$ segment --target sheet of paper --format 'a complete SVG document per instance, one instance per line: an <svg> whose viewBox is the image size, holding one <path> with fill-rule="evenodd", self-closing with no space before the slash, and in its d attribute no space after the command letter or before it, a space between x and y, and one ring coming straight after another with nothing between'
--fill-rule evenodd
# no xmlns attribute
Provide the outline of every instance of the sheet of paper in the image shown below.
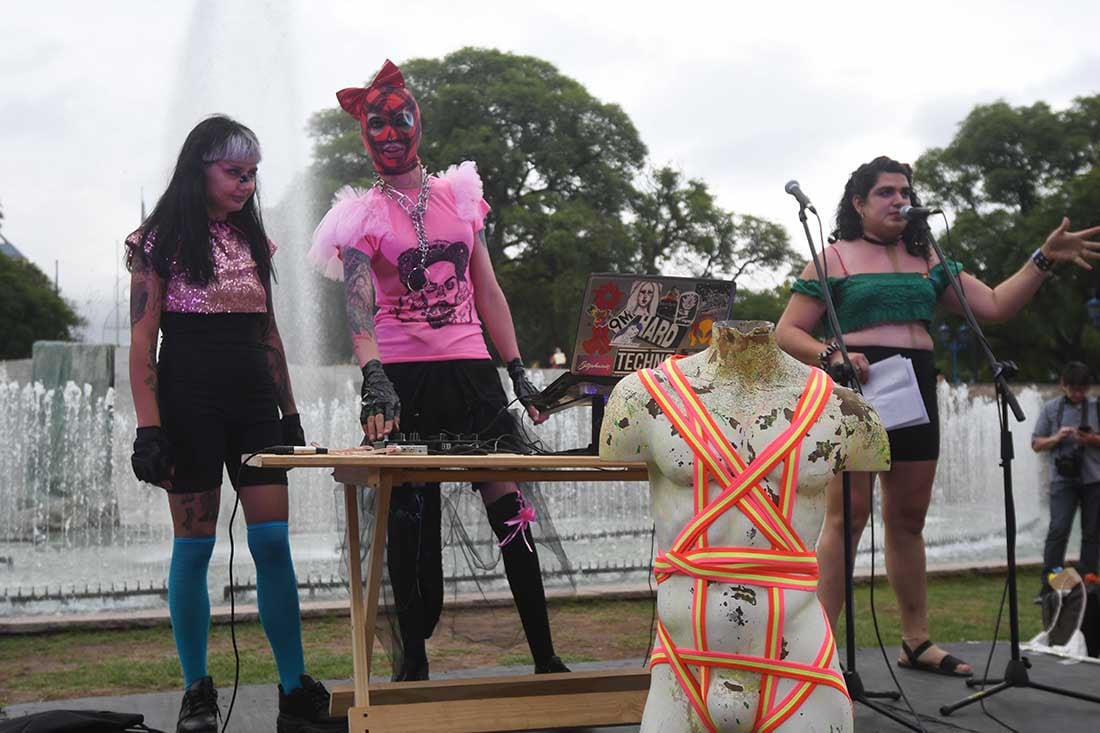
<svg viewBox="0 0 1100 733"><path fill-rule="evenodd" d="M864 398L874 407L884 425L889 430L929 423L929 417L924 405L911 361L901 355L896 355L870 365L868 381L862 385Z"/></svg>

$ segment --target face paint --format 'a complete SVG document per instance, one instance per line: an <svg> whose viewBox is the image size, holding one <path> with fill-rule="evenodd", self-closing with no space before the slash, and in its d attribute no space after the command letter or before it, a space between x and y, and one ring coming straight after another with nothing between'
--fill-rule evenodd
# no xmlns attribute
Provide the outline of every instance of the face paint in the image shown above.
<svg viewBox="0 0 1100 733"><path fill-rule="evenodd" d="M418 150L422 134L418 105L410 93L402 87L385 87L370 90L363 105L363 115L361 119L362 139L376 169L380 174L395 175L405 173L419 166Z"/></svg>

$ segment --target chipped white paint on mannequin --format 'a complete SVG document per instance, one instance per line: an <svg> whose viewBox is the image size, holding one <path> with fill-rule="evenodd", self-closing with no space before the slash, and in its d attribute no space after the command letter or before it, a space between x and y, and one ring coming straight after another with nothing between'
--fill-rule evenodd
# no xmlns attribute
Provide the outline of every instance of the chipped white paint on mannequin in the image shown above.
<svg viewBox="0 0 1100 733"><path fill-rule="evenodd" d="M778 349L769 323L758 320L716 323L709 349L678 361L678 366L735 450L749 463L790 425L794 409L808 379L810 368ZM649 468L652 510L660 549L667 549L694 514L692 494L692 452L634 373L617 384L606 408L599 453L605 459L647 461ZM792 525L808 548L815 545L824 514L826 483L840 470L880 471L890 466L887 436L875 412L856 393L838 386L802 444ZM707 647L712 650L759 656L763 653L769 600L762 586L714 583L707 588ZM707 701L712 716L721 731L752 731L761 681L761 675L714 667ZM669 732L705 730L668 665L654 667L641 730ZM825 634L830 633L814 593L788 590L785 594L784 646L788 660L811 664ZM852 731L851 704L834 689L818 685L799 709L778 731ZM658 585L658 614L677 646L693 647L691 616L693 581L679 574ZM734 507L712 524L707 536L711 546L770 547L767 541L740 511ZM762 484L776 500L780 466ZM784 680L779 683L776 700L781 700L795 684ZM721 489L712 483L709 496L716 497ZM659 383L669 386L657 370ZM831 667L840 669L835 657Z"/></svg>

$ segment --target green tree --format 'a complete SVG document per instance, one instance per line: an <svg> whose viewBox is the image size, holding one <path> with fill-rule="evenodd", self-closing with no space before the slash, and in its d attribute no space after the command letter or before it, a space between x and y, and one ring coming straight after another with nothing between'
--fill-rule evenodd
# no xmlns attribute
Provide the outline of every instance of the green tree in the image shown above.
<svg viewBox="0 0 1100 733"><path fill-rule="evenodd" d="M977 107L964 119L949 146L927 150L916 162L916 182L929 199L949 205L956 211L948 257L962 261L967 270L993 287L1014 272L1066 214L1077 229L1100 222L1100 172L1096 165L1100 156L1100 96L1077 98L1066 110L1056 111L1043 102L1015 108L1002 101ZM1100 366L1100 342L1086 316L1085 303L1100 284L1095 274L1069 266L1061 268L1018 315L1005 324L989 324L983 327L999 358L1015 360L1021 369L1020 379L1047 380L1066 360L1077 359ZM949 355L941 354L945 366Z"/></svg>
<svg viewBox="0 0 1100 733"><path fill-rule="evenodd" d="M634 198L629 232L636 248L634 264L639 272L659 273L668 265L679 271L687 271L698 277L724 277L735 280L763 269L774 269L793 264L794 257L785 228L755 216L733 214L720 208L705 183L697 179L685 180L681 172L667 166L651 171Z"/></svg>
<svg viewBox="0 0 1100 733"><path fill-rule="evenodd" d="M731 314L732 318L739 320L762 320L777 323L785 308L790 297L790 285L782 285L773 289L759 290L740 289L737 294L736 300Z"/></svg>
<svg viewBox="0 0 1100 733"><path fill-rule="evenodd" d="M83 323L70 305L55 293L47 275L30 262L0 255L0 359L30 358L34 340L73 340L72 330Z"/></svg>

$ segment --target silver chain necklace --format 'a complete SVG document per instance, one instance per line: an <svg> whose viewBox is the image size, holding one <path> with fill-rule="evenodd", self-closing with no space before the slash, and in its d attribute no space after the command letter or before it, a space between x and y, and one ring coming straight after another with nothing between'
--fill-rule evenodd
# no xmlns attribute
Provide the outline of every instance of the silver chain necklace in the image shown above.
<svg viewBox="0 0 1100 733"><path fill-rule="evenodd" d="M424 216L428 206L431 184L431 179L422 165L421 170L421 183L416 202L381 178L377 179L374 185L383 193L396 202L410 218L417 241L420 259L419 264L410 271L405 282L408 289L414 292L422 290L427 283L426 262L429 246L424 223Z"/></svg>

